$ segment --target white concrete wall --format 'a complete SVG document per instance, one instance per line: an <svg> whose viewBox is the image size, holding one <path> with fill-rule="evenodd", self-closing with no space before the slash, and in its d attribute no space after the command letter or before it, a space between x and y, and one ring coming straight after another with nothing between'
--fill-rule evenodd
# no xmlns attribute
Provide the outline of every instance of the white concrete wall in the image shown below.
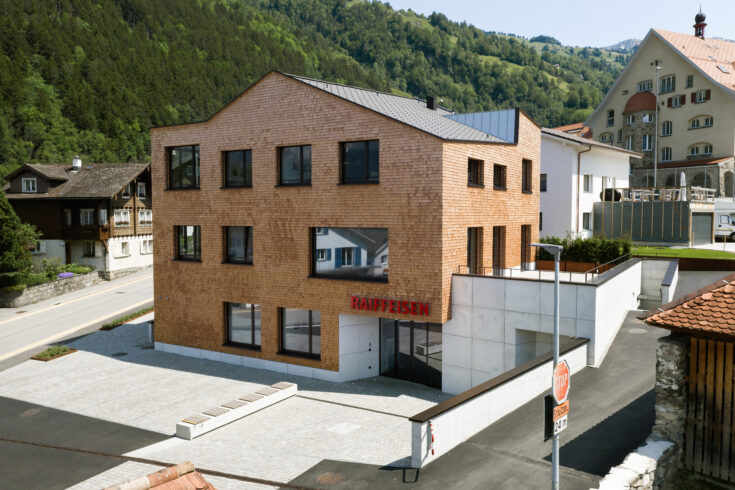
<svg viewBox="0 0 735 490"><path fill-rule="evenodd" d="M42 244L42 252L32 252L32 263L39 268L42 264L44 259L51 261L57 259L63 264L65 260L65 244L63 240L46 240L42 239L38 241Z"/></svg>
<svg viewBox="0 0 735 490"><path fill-rule="evenodd" d="M663 285L663 283L661 287L662 295L662 303L665 304L670 302L674 300L674 295L678 281L678 274L679 270L677 266L674 272L672 281L670 285Z"/></svg>
<svg viewBox="0 0 735 490"><path fill-rule="evenodd" d="M339 314L339 370L340 380L344 381L378 376L380 368L379 363L379 319L374 317Z"/></svg>
<svg viewBox="0 0 735 490"><path fill-rule="evenodd" d="M104 244L100 241L95 241L95 253L94 257L84 255L86 241L75 241L70 241L71 262L77 264L91 267L95 270L102 271L106 271L106 254Z"/></svg>
<svg viewBox="0 0 735 490"><path fill-rule="evenodd" d="M153 253L141 254L143 240L152 240L153 235L133 235L121 237L113 237L109 239L108 246L107 269L101 269L99 270L115 271L153 266ZM121 254L121 242L128 242L129 255L125 256Z"/></svg>
<svg viewBox="0 0 735 490"><path fill-rule="evenodd" d="M673 293L673 289L669 290L664 295L662 283L671 262L668 260L644 260L642 264L642 277L641 294L649 298L660 298L663 304L671 301L664 299ZM677 271L676 279L678 279L678 269Z"/></svg>
<svg viewBox="0 0 735 490"><path fill-rule="evenodd" d="M419 468L442 456L461 443L527 402L550 389L553 362L551 360L518 376L507 382L469 400L425 423L412 422L412 467ZM569 365L572 375L578 372L587 365L587 343L561 356ZM574 390L574 377L569 386Z"/></svg>

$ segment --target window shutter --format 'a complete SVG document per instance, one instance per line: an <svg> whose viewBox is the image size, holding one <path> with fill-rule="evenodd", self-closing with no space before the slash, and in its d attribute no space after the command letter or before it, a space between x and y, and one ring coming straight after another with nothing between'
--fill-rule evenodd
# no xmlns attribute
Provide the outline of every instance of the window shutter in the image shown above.
<svg viewBox="0 0 735 490"><path fill-rule="evenodd" d="M672 99L670 96L667 101L667 107L672 107Z"/></svg>
<svg viewBox="0 0 735 490"><path fill-rule="evenodd" d="M691 95L691 103L695 103L696 101L696 92L692 92Z"/></svg>
<svg viewBox="0 0 735 490"><path fill-rule="evenodd" d="M354 257L353 262L355 266L360 266L361 264L361 248L359 247L354 247L353 252Z"/></svg>
<svg viewBox="0 0 735 490"><path fill-rule="evenodd" d="M705 100L710 100L711 92L711 90L709 89L707 89L705 95Z"/></svg>
<svg viewBox="0 0 735 490"><path fill-rule="evenodd" d="M342 265L342 249L340 248L335 248L335 268L340 268Z"/></svg>
<svg viewBox="0 0 735 490"><path fill-rule="evenodd" d="M680 103L681 105L685 105L686 101L686 97L683 95L681 95L680 98Z"/></svg>
<svg viewBox="0 0 735 490"><path fill-rule="evenodd" d="M326 260L329 261L331 260L331 252L332 252L331 248L327 248L329 249L326 249Z"/></svg>

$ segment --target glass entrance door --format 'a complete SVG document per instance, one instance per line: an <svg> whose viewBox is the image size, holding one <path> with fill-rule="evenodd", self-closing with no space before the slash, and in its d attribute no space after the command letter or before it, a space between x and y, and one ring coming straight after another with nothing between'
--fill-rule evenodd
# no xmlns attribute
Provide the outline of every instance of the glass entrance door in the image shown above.
<svg viewBox="0 0 735 490"><path fill-rule="evenodd" d="M441 388L441 370L442 348L441 325L430 323L403 320L381 319L380 362L380 374L386 376L393 377L431 386L437 388Z"/></svg>

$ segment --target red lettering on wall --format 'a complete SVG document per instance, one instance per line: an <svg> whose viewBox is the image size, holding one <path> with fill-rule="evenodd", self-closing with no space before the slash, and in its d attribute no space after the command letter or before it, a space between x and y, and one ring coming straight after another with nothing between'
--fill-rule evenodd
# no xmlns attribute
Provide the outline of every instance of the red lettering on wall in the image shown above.
<svg viewBox="0 0 735 490"><path fill-rule="evenodd" d="M414 316L418 315L417 304L416 302L412 302L410 303L411 307L410 314Z"/></svg>
<svg viewBox="0 0 735 490"><path fill-rule="evenodd" d="M398 313L398 311L396 309L396 301L394 300L390 300L389 303L389 309L390 313Z"/></svg>
<svg viewBox="0 0 735 490"><path fill-rule="evenodd" d="M363 310L367 309L366 299L364 298L362 298L360 304L360 309Z"/></svg>
<svg viewBox="0 0 735 490"><path fill-rule="evenodd" d="M355 296L350 296L350 308L354 310L377 311L387 312L395 314L418 316L429 316L429 303L425 302L402 300L379 298L374 298Z"/></svg>
<svg viewBox="0 0 735 490"><path fill-rule="evenodd" d="M428 316L429 314L428 303L424 303L422 302L420 303L419 304L419 315Z"/></svg>
<svg viewBox="0 0 735 490"><path fill-rule="evenodd" d="M388 301L385 299L381 299L380 301L381 303L383 313L385 311L388 305Z"/></svg>
<svg viewBox="0 0 735 490"><path fill-rule="evenodd" d="M409 312L410 307L409 306L409 301L403 301L402 303L401 314L408 314Z"/></svg>
<svg viewBox="0 0 735 490"><path fill-rule="evenodd" d="M352 296L351 299L351 309L357 309L359 308L359 304L360 298L356 296Z"/></svg>

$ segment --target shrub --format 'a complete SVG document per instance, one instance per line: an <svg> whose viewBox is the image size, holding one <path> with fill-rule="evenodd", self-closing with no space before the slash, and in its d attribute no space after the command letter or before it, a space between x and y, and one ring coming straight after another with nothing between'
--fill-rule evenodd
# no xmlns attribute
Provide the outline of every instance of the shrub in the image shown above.
<svg viewBox="0 0 735 490"><path fill-rule="evenodd" d="M609 262L619 257L630 253L631 243L629 239L625 238L617 239L595 238L574 238L568 236L564 239L553 237L547 237L540 239L540 243L544 243L560 245L564 247L560 261L585 262L601 264ZM549 253L542 249L538 249L538 260L553 260L553 256Z"/></svg>
<svg viewBox="0 0 735 490"><path fill-rule="evenodd" d="M14 285L20 283L25 274L31 270L31 259L30 250L34 248L39 235L33 226L22 223L7 200L4 193L0 188L0 287Z"/></svg>

